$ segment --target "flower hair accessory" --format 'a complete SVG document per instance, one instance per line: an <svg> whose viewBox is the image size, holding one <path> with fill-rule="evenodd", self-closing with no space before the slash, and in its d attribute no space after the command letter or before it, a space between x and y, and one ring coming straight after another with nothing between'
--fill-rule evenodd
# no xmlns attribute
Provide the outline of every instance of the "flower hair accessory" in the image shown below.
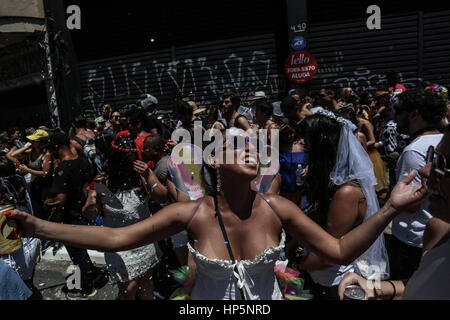
<svg viewBox="0 0 450 320"><path fill-rule="evenodd" d="M137 154L138 150L136 149L128 149L120 147L116 145L114 139L111 143L112 148L119 151L124 152L136 152Z"/></svg>

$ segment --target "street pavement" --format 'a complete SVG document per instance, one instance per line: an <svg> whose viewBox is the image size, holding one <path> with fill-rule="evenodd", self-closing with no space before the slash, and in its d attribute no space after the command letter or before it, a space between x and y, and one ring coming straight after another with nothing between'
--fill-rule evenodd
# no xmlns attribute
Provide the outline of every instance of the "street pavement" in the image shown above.
<svg viewBox="0 0 450 320"><path fill-rule="evenodd" d="M62 290L66 282L66 277L70 274L68 268L73 264L69 261L59 260L46 260L42 259L38 263L35 270L34 283L35 287L40 291L44 300L67 300L66 295ZM102 287L97 289L97 294L82 300L115 300L118 293L117 285L115 284L109 279L108 283ZM102 267L101 265L97 265L98 267Z"/></svg>
<svg viewBox="0 0 450 320"><path fill-rule="evenodd" d="M68 300L65 293L62 289L66 289L66 278L74 273L72 262L63 244L58 250L54 250L54 243L41 254L35 269L35 273L33 281L34 285L39 291L43 300ZM108 283L101 283L97 287L97 294L82 300L116 300L118 295L118 286L108 278ZM159 300L173 292L175 281L168 278L167 274L163 273L163 280L159 282L154 293L154 299ZM104 253L93 250L88 250L88 253L94 265L100 268L106 268L106 263L104 259ZM173 269L178 267L173 264L176 257L172 254L173 257L163 256L160 264L165 264ZM164 252L166 247L162 247Z"/></svg>

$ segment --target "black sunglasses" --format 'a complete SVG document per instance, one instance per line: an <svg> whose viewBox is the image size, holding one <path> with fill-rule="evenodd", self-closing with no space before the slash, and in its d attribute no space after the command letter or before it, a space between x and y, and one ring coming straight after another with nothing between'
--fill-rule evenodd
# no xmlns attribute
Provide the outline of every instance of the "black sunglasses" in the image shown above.
<svg viewBox="0 0 450 320"><path fill-rule="evenodd" d="M427 152L427 163L432 163L432 168L435 172L441 176L448 177L446 178L450 177L450 168L448 167L449 163L447 160L446 156L443 155L436 152L434 147L430 146Z"/></svg>

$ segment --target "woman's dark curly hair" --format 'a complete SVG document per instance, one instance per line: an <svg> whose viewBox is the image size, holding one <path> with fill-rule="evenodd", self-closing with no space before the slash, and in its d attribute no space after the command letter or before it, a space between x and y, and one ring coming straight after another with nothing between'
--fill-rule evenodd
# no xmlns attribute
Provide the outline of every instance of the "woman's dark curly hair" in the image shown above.
<svg viewBox="0 0 450 320"><path fill-rule="evenodd" d="M317 114L306 118L299 126L298 133L304 139L308 149L307 153L308 159L308 173L305 181L308 188L308 200L314 209L314 213L311 217L320 225L325 229L330 201L334 193L334 186L330 186L330 174L335 166L337 155L337 150L340 136L341 124L335 119L322 115Z"/></svg>
<svg viewBox="0 0 450 320"><path fill-rule="evenodd" d="M112 192L116 192L120 190L128 190L141 186L139 174L133 170L133 162L138 159L136 145L132 139L127 137L121 137L113 141L113 147L110 152L110 156L107 162L106 169L109 179L109 187Z"/></svg>

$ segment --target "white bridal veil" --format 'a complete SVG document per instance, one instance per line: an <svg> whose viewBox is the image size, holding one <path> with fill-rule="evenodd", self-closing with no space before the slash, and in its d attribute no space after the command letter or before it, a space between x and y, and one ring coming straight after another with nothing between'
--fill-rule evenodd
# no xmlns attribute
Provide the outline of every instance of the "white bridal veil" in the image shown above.
<svg viewBox="0 0 450 320"><path fill-rule="evenodd" d="M356 127L353 123L346 119L340 117L336 117L333 113L323 110L317 110L316 114L321 114L338 120L342 125L338 147L336 163L330 175L330 183L339 186L351 181L357 181L363 190L366 198L367 208L364 222L379 210L379 206L374 186L377 184L372 163L368 155L354 134ZM361 273L361 275L370 280L381 280L389 278L389 262L387 252L384 243L384 237L382 232L374 243L355 261Z"/></svg>

